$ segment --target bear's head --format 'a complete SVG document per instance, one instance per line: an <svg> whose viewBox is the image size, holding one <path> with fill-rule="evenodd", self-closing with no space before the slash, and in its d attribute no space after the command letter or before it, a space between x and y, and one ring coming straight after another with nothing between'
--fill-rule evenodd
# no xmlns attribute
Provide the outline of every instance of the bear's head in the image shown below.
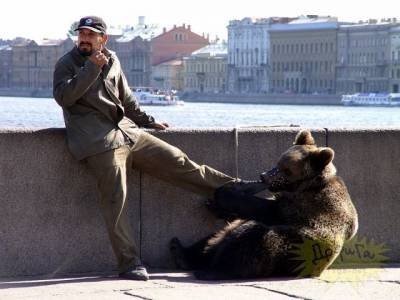
<svg viewBox="0 0 400 300"><path fill-rule="evenodd" d="M288 192L294 191L303 184L319 176L327 177L335 175L336 171L332 163L334 152L331 148L317 146L309 130L303 130L298 133L295 138L294 145L281 155L276 167L267 172L261 173L261 179L268 187L271 192L289 191Z"/></svg>

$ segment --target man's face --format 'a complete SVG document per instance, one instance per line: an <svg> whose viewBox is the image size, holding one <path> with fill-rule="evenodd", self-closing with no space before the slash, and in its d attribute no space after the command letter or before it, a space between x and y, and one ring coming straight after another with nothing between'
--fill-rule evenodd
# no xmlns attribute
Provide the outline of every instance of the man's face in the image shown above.
<svg viewBox="0 0 400 300"><path fill-rule="evenodd" d="M96 51L100 50L100 52L103 48L107 40L107 36L105 34L97 33L91 30L84 28L79 30L78 39L78 49L82 56L89 56Z"/></svg>

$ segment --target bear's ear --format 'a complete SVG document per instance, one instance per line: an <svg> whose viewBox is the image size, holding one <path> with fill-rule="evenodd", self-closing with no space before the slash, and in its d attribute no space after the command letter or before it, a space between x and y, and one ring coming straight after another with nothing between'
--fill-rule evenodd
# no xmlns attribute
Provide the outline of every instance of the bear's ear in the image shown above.
<svg viewBox="0 0 400 300"><path fill-rule="evenodd" d="M311 163L313 168L317 170L322 170L332 161L334 157L334 153L333 149L325 147L323 148L321 147L316 151L311 154Z"/></svg>
<svg viewBox="0 0 400 300"><path fill-rule="evenodd" d="M315 142L313 137L312 136L310 131L308 130L301 130L296 136L294 143L294 145L315 145Z"/></svg>

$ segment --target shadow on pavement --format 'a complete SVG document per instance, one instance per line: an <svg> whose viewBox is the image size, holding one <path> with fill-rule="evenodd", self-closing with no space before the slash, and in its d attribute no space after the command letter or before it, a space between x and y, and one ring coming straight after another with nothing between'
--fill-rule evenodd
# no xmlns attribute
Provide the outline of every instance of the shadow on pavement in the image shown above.
<svg viewBox="0 0 400 300"><path fill-rule="evenodd" d="M35 287L61 284L78 283L82 283L99 282L121 280L116 276L111 275L107 276L88 276L70 277L72 276L61 278L44 278L38 279L37 277L23 278L15 278L10 280L4 281L0 281L0 289L17 288Z"/></svg>

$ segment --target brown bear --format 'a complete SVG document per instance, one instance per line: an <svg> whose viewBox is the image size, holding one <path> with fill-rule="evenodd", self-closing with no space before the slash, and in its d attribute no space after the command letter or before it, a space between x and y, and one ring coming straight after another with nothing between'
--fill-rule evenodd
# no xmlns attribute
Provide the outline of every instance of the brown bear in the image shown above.
<svg viewBox="0 0 400 300"><path fill-rule="evenodd" d="M336 170L332 162L335 153L331 148L317 147L310 132L305 130L298 133L292 147L282 154L275 168L261 175L261 182L274 194L273 198L263 198L252 195L261 189L248 190L226 185L216 191L215 198L211 203L212 209L221 215L236 219L214 234L201 240L185 249L177 238L171 239L170 248L173 259L178 268L194 271L196 278L206 280L220 280L254 278L263 278L271 276L318 276L329 267L341 251L344 241L353 237L358 227L357 213L343 180L336 175Z"/></svg>

